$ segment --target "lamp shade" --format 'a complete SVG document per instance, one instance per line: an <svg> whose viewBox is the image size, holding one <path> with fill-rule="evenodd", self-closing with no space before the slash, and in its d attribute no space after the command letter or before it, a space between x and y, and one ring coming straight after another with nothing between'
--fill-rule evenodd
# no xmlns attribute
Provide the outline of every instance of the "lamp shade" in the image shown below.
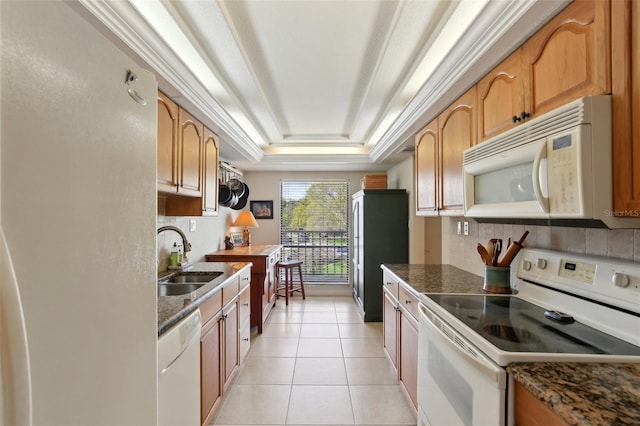
<svg viewBox="0 0 640 426"><path fill-rule="evenodd" d="M250 211L242 211L233 223L232 226L238 226L255 228L259 227L257 222L253 215Z"/></svg>

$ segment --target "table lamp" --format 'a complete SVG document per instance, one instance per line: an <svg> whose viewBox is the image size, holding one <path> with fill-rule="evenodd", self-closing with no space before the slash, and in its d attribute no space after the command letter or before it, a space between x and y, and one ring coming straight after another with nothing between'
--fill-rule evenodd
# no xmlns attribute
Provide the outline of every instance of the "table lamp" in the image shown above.
<svg viewBox="0 0 640 426"><path fill-rule="evenodd" d="M242 211L233 223L232 226L243 226L243 239L246 246L250 246L250 233L248 228L255 228L259 227L259 226L255 219L253 215L250 211Z"/></svg>

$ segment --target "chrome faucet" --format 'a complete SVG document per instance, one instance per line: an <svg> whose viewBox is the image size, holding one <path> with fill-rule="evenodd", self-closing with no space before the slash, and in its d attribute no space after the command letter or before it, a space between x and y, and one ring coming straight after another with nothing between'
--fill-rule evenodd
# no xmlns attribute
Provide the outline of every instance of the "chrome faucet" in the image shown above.
<svg viewBox="0 0 640 426"><path fill-rule="evenodd" d="M181 236L183 243L184 249L184 253L191 251L191 246L182 230L177 227L173 226L162 226L164 227L160 227L157 231L157 235L164 231L172 230L176 232Z"/></svg>

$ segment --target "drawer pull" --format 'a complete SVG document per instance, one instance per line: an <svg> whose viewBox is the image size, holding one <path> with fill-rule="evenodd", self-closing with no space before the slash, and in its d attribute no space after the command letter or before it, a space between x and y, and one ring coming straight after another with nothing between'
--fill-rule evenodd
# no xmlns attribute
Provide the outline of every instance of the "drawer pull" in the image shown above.
<svg viewBox="0 0 640 426"><path fill-rule="evenodd" d="M411 302L411 300L405 300L405 304L410 304Z"/></svg>
<svg viewBox="0 0 640 426"><path fill-rule="evenodd" d="M249 338L244 338L241 340L245 341L249 341Z"/></svg>

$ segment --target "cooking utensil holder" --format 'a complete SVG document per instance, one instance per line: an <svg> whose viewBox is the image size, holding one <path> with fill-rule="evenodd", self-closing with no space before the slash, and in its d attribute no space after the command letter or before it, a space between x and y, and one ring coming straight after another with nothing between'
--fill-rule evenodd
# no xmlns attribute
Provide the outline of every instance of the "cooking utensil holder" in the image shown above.
<svg viewBox="0 0 640 426"><path fill-rule="evenodd" d="M508 294L512 293L510 282L510 267L499 267L486 265L485 268L483 291L490 293Z"/></svg>

